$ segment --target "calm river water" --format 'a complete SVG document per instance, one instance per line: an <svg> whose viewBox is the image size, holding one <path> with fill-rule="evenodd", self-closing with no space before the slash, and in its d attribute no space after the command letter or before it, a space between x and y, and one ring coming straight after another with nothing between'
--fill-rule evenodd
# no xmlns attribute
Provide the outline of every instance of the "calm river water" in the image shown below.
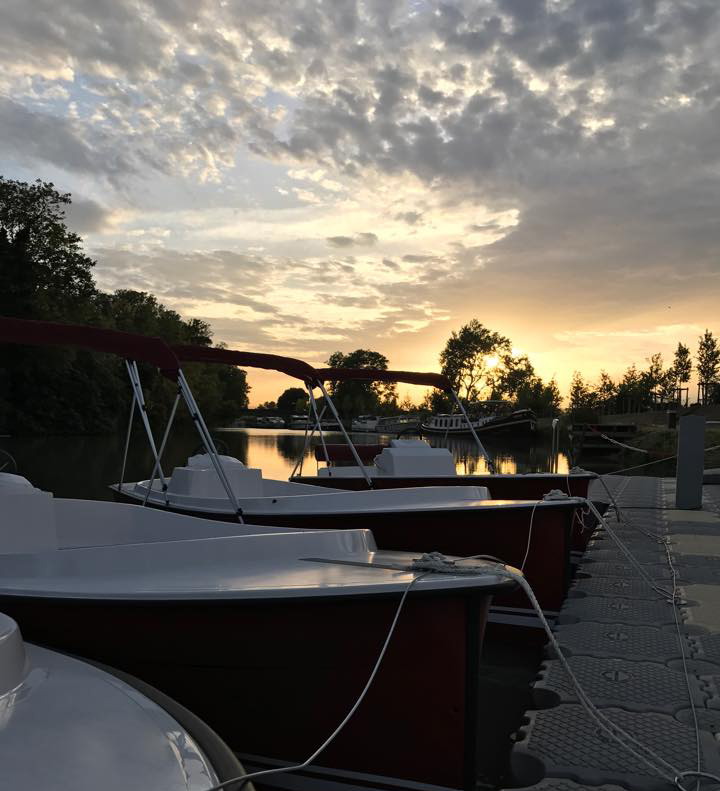
<svg viewBox="0 0 720 791"><path fill-rule="evenodd" d="M18 471L38 487L54 492L56 496L101 499L111 499L109 484L119 481L125 436L50 437L0 437L0 448L12 454L17 463ZM302 431L270 429L217 429L212 431L221 451L234 456L250 466L261 468L267 478L288 479L303 449L304 436ZM483 438L484 444L500 472L539 472L551 469L550 435L538 435L533 441L502 438ZM131 481L149 477L153 461L143 433L136 427L128 457L125 480ZM182 464L200 445L198 436L190 429L174 433L165 452L163 466L168 475L174 466ZM458 471L464 473L484 472L487 468L471 438L448 438L447 445L453 453ZM626 465L620 457L611 455L592 460L582 459L583 466L601 472L607 472ZM359 443L387 442L391 438L368 434L353 434L353 439ZM317 466L311 447L304 455L304 470L313 474ZM560 453L557 470L564 473L569 467L568 454ZM343 442L340 433L326 435L327 442ZM432 445L445 445L444 437L430 437Z"/></svg>

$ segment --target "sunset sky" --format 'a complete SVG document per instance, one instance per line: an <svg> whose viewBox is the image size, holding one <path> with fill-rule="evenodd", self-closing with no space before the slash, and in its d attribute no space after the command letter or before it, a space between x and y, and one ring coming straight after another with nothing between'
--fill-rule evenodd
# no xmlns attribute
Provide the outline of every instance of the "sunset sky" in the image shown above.
<svg viewBox="0 0 720 791"><path fill-rule="evenodd" d="M84 237L99 287L145 289L186 317L201 317L231 347L293 355L318 364L336 349L372 348L387 354L393 368L438 370L437 356L449 334L473 317L510 338L546 379L555 375L564 393L575 368L592 378L603 368L614 374L660 350L669 362L679 340L694 348L704 327L720 332L720 4L715 0L475 0L471 2L209 0L33 0L3 0L0 30L0 173L9 178L49 180L74 196L68 223ZM251 372L251 403L276 398L291 380Z"/></svg>

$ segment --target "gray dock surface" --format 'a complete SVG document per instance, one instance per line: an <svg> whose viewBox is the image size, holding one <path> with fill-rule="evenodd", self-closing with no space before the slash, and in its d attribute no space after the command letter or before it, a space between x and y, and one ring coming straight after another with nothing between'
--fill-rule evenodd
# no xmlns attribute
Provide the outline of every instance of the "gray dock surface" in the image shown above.
<svg viewBox="0 0 720 791"><path fill-rule="evenodd" d="M618 726L680 771L697 770L720 776L720 485L704 485L702 511L674 510L674 479L608 476L605 480L620 506L621 521L609 510L608 523L653 582L652 586L602 527L595 532L555 626L555 635L575 677L596 708ZM646 791L670 791L677 786L604 732L579 701L576 689L554 651L548 650L534 686L532 709L528 711L512 752L513 787L552 791L619 789ZM720 783L686 777L684 788L718 791ZM598 481L589 494L593 500L609 500ZM675 589L677 605L668 593Z"/></svg>

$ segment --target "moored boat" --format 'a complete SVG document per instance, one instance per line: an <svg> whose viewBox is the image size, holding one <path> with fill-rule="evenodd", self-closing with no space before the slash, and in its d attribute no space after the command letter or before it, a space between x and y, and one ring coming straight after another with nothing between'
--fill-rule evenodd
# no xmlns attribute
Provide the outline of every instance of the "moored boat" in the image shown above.
<svg viewBox="0 0 720 791"><path fill-rule="evenodd" d="M306 382L316 422L320 420L311 388L318 385L333 416L339 417L317 371L301 361L277 356L191 346L168 347L156 338L145 347L144 338L111 331L5 319L0 321L0 337L22 343L75 343L151 362L178 384L178 399L185 399L206 451L190 459L187 465L175 468L169 477L162 470L163 448L176 411L174 407L160 447L156 448L147 418L136 365L127 363L133 390L156 463L149 479L132 483L120 482L113 487L120 498L176 512L229 521L333 531L341 528L372 528L379 549L417 552L436 551L459 556L491 554L526 570L531 585L536 588L541 605L551 619L559 609L568 584L572 526L575 512L583 503L577 500L490 501L487 490L476 487L439 486L375 491L330 491L326 488L263 478L261 470L248 468L232 457L220 457L177 360L272 368ZM536 630L541 624L522 598L506 599L498 597L492 619L507 624L524 624ZM370 484L359 455L341 426L353 458ZM405 374L407 382L421 378L442 384L444 376Z"/></svg>
<svg viewBox="0 0 720 791"><path fill-rule="evenodd" d="M354 432L374 432L378 429L379 417L372 415L359 415L351 421L351 430Z"/></svg>
<svg viewBox="0 0 720 791"><path fill-rule="evenodd" d="M482 416L471 417L469 421L463 415L453 414L441 414L433 415L428 421L421 423L421 431L426 434L435 434L451 436L466 436L472 433L471 428L477 434L503 433L517 435L531 434L535 432L537 419L533 411L528 409L508 411L506 414L489 414Z"/></svg>
<svg viewBox="0 0 720 791"><path fill-rule="evenodd" d="M347 456L347 449L338 444L324 445L322 451L316 451L316 460L328 462L325 467L318 467L316 475L295 474L290 478L294 482L348 489L377 489L428 486L459 486L476 485L488 487L490 497L500 499L539 499L552 490L559 490L575 497L587 498L589 484L596 476L583 470L573 470L566 474L554 473L499 474L495 472L492 460L479 439L472 420L468 416L447 378L440 374L366 369L320 369L315 372L320 379L340 381L359 379L371 381L401 382L428 386L443 390L454 399L460 412L451 419L465 422L467 432L473 436L489 470L487 474L462 474L457 471L452 454L448 449L432 447L422 439L393 439L388 446L377 446L376 452L367 453L358 461L360 454L355 454L355 465ZM580 530L577 539L583 550L587 531Z"/></svg>
<svg viewBox="0 0 720 791"><path fill-rule="evenodd" d="M477 678L482 640L491 595L514 586L501 565L476 561L472 574L413 571L412 554L378 552L369 530L288 531L204 520L117 503L55 499L13 475L0 479L0 608L19 622L26 638L114 666L157 687L199 715L253 768L288 765L305 759L347 714L369 677L403 596L413 587L398 616L397 627L366 698L347 725L314 765L294 781L320 789L393 787L473 789L478 732Z"/></svg>
<svg viewBox="0 0 720 791"><path fill-rule="evenodd" d="M127 791L131 789L174 791L203 791L217 784L244 775L242 766L217 734L185 708L147 684L109 668L102 669L65 654L25 642L16 622L5 614L0 614L0 765L2 769L1 787L15 791L35 791L52 788L56 791Z"/></svg>
<svg viewBox="0 0 720 791"><path fill-rule="evenodd" d="M419 415L408 414L380 418L376 429L378 434L397 435L413 434L418 432L422 422Z"/></svg>

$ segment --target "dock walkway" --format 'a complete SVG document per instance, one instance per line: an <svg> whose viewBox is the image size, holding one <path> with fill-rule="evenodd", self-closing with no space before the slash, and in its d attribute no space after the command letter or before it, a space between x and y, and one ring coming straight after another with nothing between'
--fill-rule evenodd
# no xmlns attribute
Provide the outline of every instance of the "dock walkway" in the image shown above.
<svg viewBox="0 0 720 791"><path fill-rule="evenodd" d="M655 590L602 528L595 532L556 624L555 635L572 670L591 701L609 719L679 770L696 770L699 761L703 771L720 776L720 485L705 486L702 511L674 510L674 479L606 477L625 520L618 522L610 510L609 523L659 589L672 590L674 568L679 604L674 607L671 596ZM533 689L533 710L528 711L510 758L516 786L541 791L611 790L670 791L677 787L605 733L581 705L574 687L559 660L548 653ZM718 791L720 784L704 779L699 787L703 791ZM597 481L590 498L609 499ZM692 695L699 727L696 733L690 700ZM696 779L685 778L685 788L696 789ZM668 547L654 535L668 537Z"/></svg>

